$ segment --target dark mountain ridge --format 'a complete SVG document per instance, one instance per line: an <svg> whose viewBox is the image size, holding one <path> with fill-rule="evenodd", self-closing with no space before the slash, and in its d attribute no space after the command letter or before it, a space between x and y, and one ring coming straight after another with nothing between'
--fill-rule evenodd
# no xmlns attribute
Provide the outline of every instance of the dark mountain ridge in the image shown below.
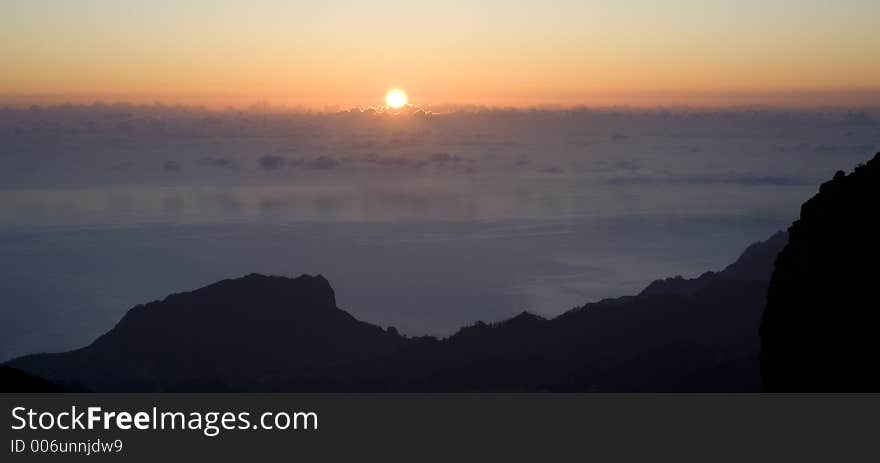
<svg viewBox="0 0 880 463"><path fill-rule="evenodd" d="M657 280L640 294L583 305L550 320L525 312L497 324L475 323L444 339L400 336L397 332L360 321L337 307L330 283L321 276L304 275L294 279L254 274L229 280L132 308L114 328L84 348L64 353L30 355L9 361L10 365L54 381L78 381L90 390L103 391L749 391L760 389L757 330L773 257L785 243L785 233L778 233L769 240L749 247L735 263L720 272L709 272L696 279Z"/></svg>
<svg viewBox="0 0 880 463"><path fill-rule="evenodd" d="M880 391L880 377L875 368L880 349L876 334L880 321L876 288L880 256L880 152L870 161L847 175L841 170L828 182L821 185L819 193L802 205L800 216L789 229L789 242L779 254L771 280L761 330L763 379L768 391L841 392Z"/></svg>
<svg viewBox="0 0 880 463"><path fill-rule="evenodd" d="M60 379L82 378L84 384L95 390L137 390L152 391L185 389L258 390L270 387L280 378L286 378L290 373L354 361L389 351L403 341L400 336L359 320L336 307L334 293L325 277L304 275L293 279L252 274L241 278L224 280L190 292L171 295L161 300L131 308L115 327L86 347L65 353L30 355L8 362L42 377Z"/></svg>
<svg viewBox="0 0 880 463"><path fill-rule="evenodd" d="M680 276L654 281L638 295L642 296L661 294L673 294L692 295L712 281L724 280L759 281L768 281L772 274L774 262L778 253L786 244L788 237L787 232L779 231L773 235L766 241L755 243L747 247L739 258L720 272L709 271L694 279L686 279Z"/></svg>

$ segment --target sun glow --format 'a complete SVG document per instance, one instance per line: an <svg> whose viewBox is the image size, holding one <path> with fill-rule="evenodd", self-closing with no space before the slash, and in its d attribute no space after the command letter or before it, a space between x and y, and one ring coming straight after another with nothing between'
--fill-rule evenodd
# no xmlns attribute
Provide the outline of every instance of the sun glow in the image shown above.
<svg viewBox="0 0 880 463"><path fill-rule="evenodd" d="M385 97L386 106L396 109L400 108L404 106L408 103L408 98L406 94L403 90L395 88L388 91Z"/></svg>

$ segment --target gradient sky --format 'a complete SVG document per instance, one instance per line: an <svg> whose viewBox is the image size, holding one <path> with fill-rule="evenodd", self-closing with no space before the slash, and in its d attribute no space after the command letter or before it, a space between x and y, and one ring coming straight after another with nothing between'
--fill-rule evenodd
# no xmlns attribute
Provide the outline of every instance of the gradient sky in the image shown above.
<svg viewBox="0 0 880 463"><path fill-rule="evenodd" d="M631 105L682 104L702 106L757 104L794 105L880 105L880 2L875 0L719 1L698 0L560 1L294 1L238 1L4 0L0 6L0 105L101 100L219 105L259 102L316 107L381 105L387 88L403 87L415 104L453 103L521 106L538 105Z"/></svg>

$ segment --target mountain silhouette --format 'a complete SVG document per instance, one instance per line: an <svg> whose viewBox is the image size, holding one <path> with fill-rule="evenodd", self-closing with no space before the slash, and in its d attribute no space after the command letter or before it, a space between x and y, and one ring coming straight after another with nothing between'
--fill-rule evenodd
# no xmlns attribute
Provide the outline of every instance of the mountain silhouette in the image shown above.
<svg viewBox="0 0 880 463"><path fill-rule="evenodd" d="M9 365L56 382L77 382L94 391L162 391L166 392L233 391L752 391L760 389L757 332L773 258L785 243L785 233L778 233L765 242L750 246L734 264L719 272L709 272L695 279L676 278L656 281L638 295L600 301L577 308L549 320L527 312L498 323L475 323L444 339L400 336L394 328L385 329L356 319L336 306L333 289L323 276L278 277L254 274L227 280L130 309L115 327L84 348L62 353L29 355L10 361Z"/></svg>
<svg viewBox="0 0 880 463"><path fill-rule="evenodd" d="M802 206L800 216L789 229L789 242L778 256L771 281L761 328L761 363L765 387L767 391L839 392L880 391L880 377L875 366L880 353L880 344L876 336L880 321L877 299L877 278L880 265L880 152L873 159L847 175L840 170L831 180L821 185L819 192Z"/></svg>
<svg viewBox="0 0 880 463"><path fill-rule="evenodd" d="M768 269L762 269L755 277L736 271L724 271L690 280L679 278L671 285L665 280L652 283L651 289L636 296L609 299L579 307L552 319L546 319L526 312L497 324L476 323L443 340L428 338L418 339L389 355L364 364L359 371L347 370L345 380L336 384L321 384L323 390L350 390L352 378L360 391L522 391L691 392L760 391L758 329L767 287ZM747 263L759 255L774 256L785 243L784 234L750 248L732 268L748 268Z"/></svg>
<svg viewBox="0 0 880 463"><path fill-rule="evenodd" d="M3 365L0 368L0 393L54 393L65 392L65 389L61 386L18 369Z"/></svg>
<svg viewBox="0 0 880 463"><path fill-rule="evenodd" d="M685 279L680 276L654 281L640 293L640 296L663 294L693 295L697 291L713 281L725 280L730 281L768 281L772 273L774 263L778 253L786 244L788 237L787 233L779 231L763 242L755 243L748 247L738 259L720 272L707 272L695 279Z"/></svg>
<svg viewBox="0 0 880 463"><path fill-rule="evenodd" d="M325 277L306 275L293 279L252 274L238 279L224 280L191 292L170 295L166 299L131 308L115 327L86 347L65 353L26 356L8 363L38 376L58 380L79 379L87 388L98 391L135 391L258 390L271 389L280 379L287 380L291 374L303 374L316 367L325 368L388 352L403 340L399 335L360 321L336 307L334 293Z"/></svg>

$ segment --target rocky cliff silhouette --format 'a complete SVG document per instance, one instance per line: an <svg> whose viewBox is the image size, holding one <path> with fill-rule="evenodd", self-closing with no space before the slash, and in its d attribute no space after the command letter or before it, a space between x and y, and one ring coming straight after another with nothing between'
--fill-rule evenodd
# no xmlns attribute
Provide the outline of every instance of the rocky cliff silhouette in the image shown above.
<svg viewBox="0 0 880 463"><path fill-rule="evenodd" d="M720 272L709 272L696 279L676 278L656 281L638 295L590 303L549 320L526 312L497 324L476 323L445 339L402 336L395 331L359 321L336 306L333 290L322 276L302 276L295 279L254 275L228 280L132 308L114 328L84 348L64 353L28 355L8 364L52 381L77 382L94 391L754 391L760 388L757 332L773 259L786 241L781 232L765 242L749 247L735 263Z"/></svg>
<svg viewBox="0 0 880 463"><path fill-rule="evenodd" d="M802 206L800 216L789 229L789 242L778 256L768 292L767 303L761 327L761 363L765 387L769 391L880 391L880 376L875 369L880 350L877 332L880 321L877 298L878 268L880 261L880 152L871 161L858 167L848 175L841 171L821 186L819 192Z"/></svg>

